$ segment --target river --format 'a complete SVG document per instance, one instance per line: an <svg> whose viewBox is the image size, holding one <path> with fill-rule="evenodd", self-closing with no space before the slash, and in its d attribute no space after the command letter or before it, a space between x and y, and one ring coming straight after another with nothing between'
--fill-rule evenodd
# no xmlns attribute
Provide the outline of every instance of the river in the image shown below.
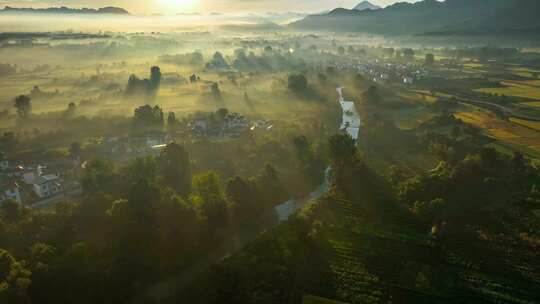
<svg viewBox="0 0 540 304"><path fill-rule="evenodd" d="M286 221L291 215L305 206L310 202L317 199L329 190L330 182L331 167L327 167L325 171L325 177L323 183L306 197L301 199L291 199L275 207L275 210L278 216L280 222ZM345 101L343 95L343 87L338 87L336 90L338 94L338 98L342 111L342 123L340 129L346 131L353 139L357 140L361 123L361 119L353 101Z"/></svg>

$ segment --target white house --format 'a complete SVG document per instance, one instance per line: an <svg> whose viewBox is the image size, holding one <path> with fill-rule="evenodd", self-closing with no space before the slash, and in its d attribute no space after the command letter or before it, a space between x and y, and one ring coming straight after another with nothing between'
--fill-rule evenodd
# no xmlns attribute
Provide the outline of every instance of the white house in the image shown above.
<svg viewBox="0 0 540 304"><path fill-rule="evenodd" d="M403 83L406 84L413 84L414 80L414 78L406 76L404 77L403 78Z"/></svg>
<svg viewBox="0 0 540 304"><path fill-rule="evenodd" d="M63 190L61 179L56 175L48 174L50 175L46 175L40 176L36 178L33 185L34 191L40 198L45 198L53 196L62 192Z"/></svg>
<svg viewBox="0 0 540 304"><path fill-rule="evenodd" d="M20 195L19 185L16 183L8 183L10 184L0 185L0 204L5 201L9 199L13 200L19 203L22 203L21 194Z"/></svg>

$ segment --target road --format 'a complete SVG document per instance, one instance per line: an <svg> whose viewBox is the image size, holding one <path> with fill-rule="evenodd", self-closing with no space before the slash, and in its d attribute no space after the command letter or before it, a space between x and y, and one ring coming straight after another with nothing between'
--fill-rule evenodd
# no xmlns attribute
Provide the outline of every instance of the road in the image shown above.
<svg viewBox="0 0 540 304"><path fill-rule="evenodd" d="M329 166L325 171L325 181L304 199L291 199L275 207L276 212L278 216L278 221L273 224L258 231L255 231L247 238L240 240L235 237L231 237L227 242L227 246L214 251L209 255L201 259L196 263L181 272L166 278L148 288L133 301L133 303L161 302L164 299L173 297L176 290L185 286L203 273L213 265L219 262L225 258L241 250L244 246L253 241L263 232L273 228L286 220L297 211L301 209L309 203L319 198L328 191L330 184L330 176L331 170ZM358 136L359 129L361 125L361 120L353 102L344 100L342 93L344 87L339 87L337 90L339 97L339 102L342 109L342 122L341 129L344 130L356 140Z"/></svg>

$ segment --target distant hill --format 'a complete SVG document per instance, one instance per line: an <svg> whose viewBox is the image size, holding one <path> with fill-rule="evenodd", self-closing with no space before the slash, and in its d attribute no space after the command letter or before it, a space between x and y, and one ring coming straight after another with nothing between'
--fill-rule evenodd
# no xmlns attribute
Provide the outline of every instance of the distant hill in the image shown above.
<svg viewBox="0 0 540 304"><path fill-rule="evenodd" d="M0 13L39 13L62 14L108 14L127 15L131 15L128 11L122 8L116 7L105 7L97 9L87 8L76 9L74 8L63 7L39 8L40 9L32 8L18 8L7 6L5 8L1 10L0 9Z"/></svg>
<svg viewBox="0 0 540 304"><path fill-rule="evenodd" d="M540 0L448 0L441 2L434 0L424 0L416 3L397 3L382 9L361 11L354 9L337 8L326 14L318 15L311 15L301 20L292 23L288 26L294 29L320 31L346 31L398 35L417 35L421 34L440 35L502 34L531 33L540 33Z"/></svg>
<svg viewBox="0 0 540 304"><path fill-rule="evenodd" d="M373 4L368 1L363 1L357 5L352 9L360 11L369 10L376 10L381 9L381 7Z"/></svg>

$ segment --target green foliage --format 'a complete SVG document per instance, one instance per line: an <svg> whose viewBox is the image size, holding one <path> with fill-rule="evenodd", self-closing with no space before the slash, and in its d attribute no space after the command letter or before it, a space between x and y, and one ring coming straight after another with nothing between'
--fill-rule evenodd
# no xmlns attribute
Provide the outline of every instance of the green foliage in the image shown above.
<svg viewBox="0 0 540 304"><path fill-rule="evenodd" d="M298 75L290 75L288 78L288 89L292 92L301 96L305 95L308 90L308 82L305 76L301 74L296 74Z"/></svg>
<svg viewBox="0 0 540 304"><path fill-rule="evenodd" d="M157 165L160 173L163 177L163 182L170 187L177 191L181 195L185 197L191 192L191 167L190 156L184 147L175 143L171 143L163 149L157 159Z"/></svg>
<svg viewBox="0 0 540 304"><path fill-rule="evenodd" d="M343 135L339 134L332 136L329 140L329 156L332 166L336 172L336 175L339 175L347 166L352 164L355 160L357 151L356 144L353 138L349 134Z"/></svg>
<svg viewBox="0 0 540 304"><path fill-rule="evenodd" d="M192 201L200 207L203 215L211 226L217 228L222 228L227 224L228 216L228 208L224 193L221 187L219 176L214 171L193 176L193 188Z"/></svg>
<svg viewBox="0 0 540 304"><path fill-rule="evenodd" d="M435 56L432 54L426 54L425 57L425 64L427 65L431 65L435 64Z"/></svg>
<svg viewBox="0 0 540 304"><path fill-rule="evenodd" d="M20 95L15 98L14 102L14 106L17 110L18 116L22 119L27 119L30 115L32 110L32 106L31 99L29 96L25 95Z"/></svg>
<svg viewBox="0 0 540 304"><path fill-rule="evenodd" d="M133 124L135 128L139 129L154 128L160 129L164 124L164 115L162 109L157 105L153 107L149 105L145 105L139 107L134 110Z"/></svg>
<svg viewBox="0 0 540 304"><path fill-rule="evenodd" d="M24 208L17 202L13 200L9 199L0 203L0 218L8 222L16 222L22 218L24 212Z"/></svg>
<svg viewBox="0 0 540 304"><path fill-rule="evenodd" d="M363 96L365 100L369 103L376 103L380 101L381 99L377 86L373 85L372 85L364 92Z"/></svg>
<svg viewBox="0 0 540 304"><path fill-rule="evenodd" d="M21 303L29 303L28 289L32 283L30 279L31 273L25 266L25 265L15 259L10 253L3 249L0 249L0 302L5 303L12 303L16 304Z"/></svg>
<svg viewBox="0 0 540 304"><path fill-rule="evenodd" d="M406 48L405 50L404 48L402 52L404 57L407 60L413 60L414 58L414 54L415 54L414 50L410 48Z"/></svg>
<svg viewBox="0 0 540 304"><path fill-rule="evenodd" d="M89 195L99 193L116 193L116 170L114 165L111 161L99 158L87 162L81 177L81 185L83 190L83 194Z"/></svg>
<svg viewBox="0 0 540 304"><path fill-rule="evenodd" d="M256 199L258 196L254 189L253 185L238 176L237 176L228 180L226 187L226 194L228 199L232 204L235 218L239 220L242 223L246 222L251 223L256 216L259 210L257 209L262 209L264 206L257 205Z"/></svg>
<svg viewBox="0 0 540 304"><path fill-rule="evenodd" d="M75 159L81 158L80 157L82 152L82 148L80 144L77 142L75 142L71 144L69 150L70 156Z"/></svg>
<svg viewBox="0 0 540 304"><path fill-rule="evenodd" d="M222 53L218 52L215 52L211 60L206 64L206 69L213 70L225 70L230 68L229 64L226 62L224 58Z"/></svg>

